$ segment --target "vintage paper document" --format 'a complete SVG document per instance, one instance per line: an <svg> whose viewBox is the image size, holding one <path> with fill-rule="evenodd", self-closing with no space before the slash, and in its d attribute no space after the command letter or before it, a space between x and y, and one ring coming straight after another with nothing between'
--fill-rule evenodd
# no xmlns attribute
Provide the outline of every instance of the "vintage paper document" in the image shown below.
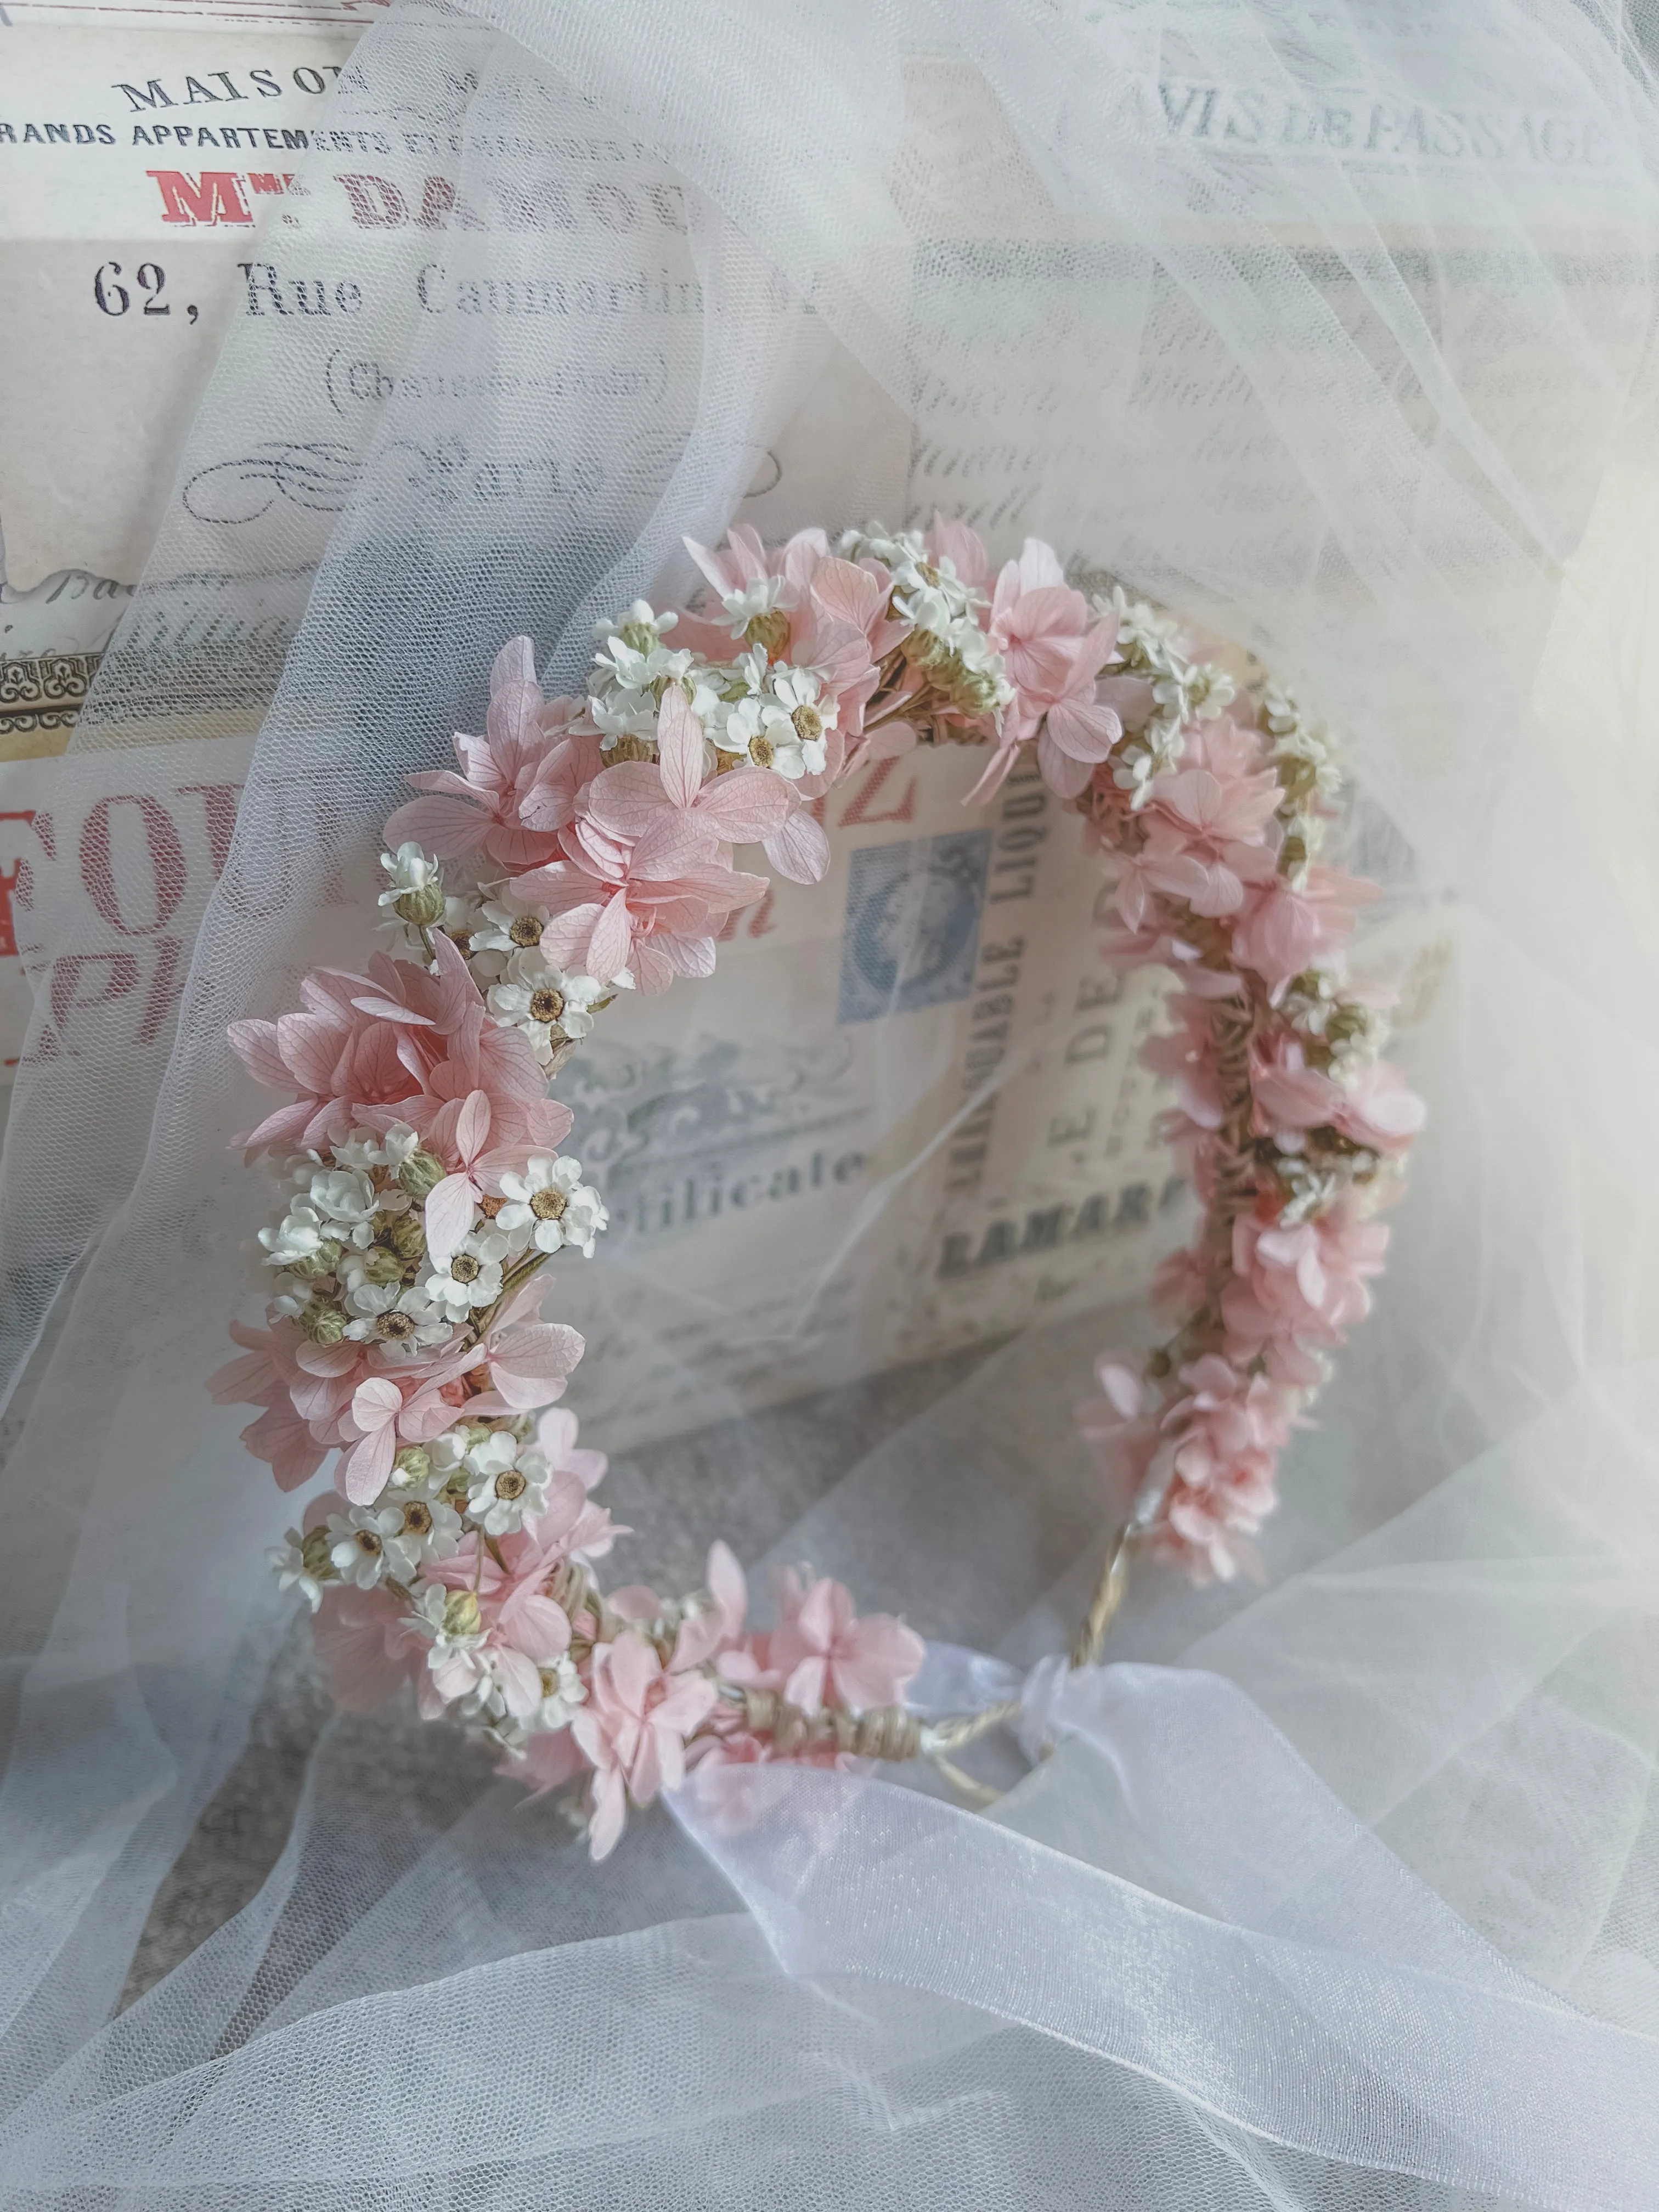
<svg viewBox="0 0 1659 2212"><path fill-rule="evenodd" d="M281 228L281 201L360 30L350 20L229 31L212 21L167 30L45 27L25 21L0 30L0 527L9 589L24 592L67 571L128 585L136 580L155 538L188 425L230 318L246 295L240 264L264 228Z"/></svg>

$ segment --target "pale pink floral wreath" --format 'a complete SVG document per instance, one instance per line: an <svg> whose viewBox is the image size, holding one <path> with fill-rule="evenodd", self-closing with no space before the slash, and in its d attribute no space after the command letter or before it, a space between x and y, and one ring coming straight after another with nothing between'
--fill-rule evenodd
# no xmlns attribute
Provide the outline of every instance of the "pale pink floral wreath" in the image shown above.
<svg viewBox="0 0 1659 2212"><path fill-rule="evenodd" d="M544 1261L567 1247L591 1255L607 1213L562 1144L573 1121L548 1084L616 994L711 972L719 927L769 886L732 866L734 847L758 843L779 873L816 882L830 855L811 804L857 765L922 742L989 746L972 799L996 789L1024 744L1115 872L1114 963L1172 969L1171 1025L1144 1054L1176 1087L1169 1135L1203 1203L1201 1232L1160 1270L1154 1293L1174 1332L1150 1357L1108 1352L1079 1424L1101 1456L1103 1497L1128 1501L1071 1658L1095 1661L1134 1548L1171 1556L1202 1578L1251 1565L1249 1539L1273 1504L1276 1460L1381 1268L1388 1230L1375 1220L1424 1109L1382 1059L1380 1000L1346 981L1346 947L1370 886L1316 860L1338 781L1329 748L1286 696L1193 656L1176 624L1117 590L1090 599L1035 539L994 578L974 532L937 518L928 532L802 532L777 550L737 526L720 553L689 547L714 598L703 614L635 606L601 629L585 696L544 701L527 638L496 656L485 735L456 737L459 769L425 773L387 825L386 907L402 945L356 974L323 969L305 978L301 1010L230 1029L247 1068L292 1097L240 1142L284 1162L282 1217L260 1234L272 1290L264 1328L233 1328L243 1352L213 1379L216 1398L262 1407L243 1439L290 1490L337 1452L337 1488L316 1498L272 1563L309 1601L340 1704L368 1711L412 1680L423 1717L457 1716L500 1747L506 1771L543 1790L580 1778L594 1856L612 1849L626 1817L698 1762L931 1758L971 1790L949 1755L1010 1715L1008 1706L926 1723L903 1705L924 1645L896 1617L858 1616L841 1584L786 1573L769 1632L747 1627L744 1576L725 1545L710 1552L706 1589L674 1601L641 1586L601 1590L594 1570L619 1532L590 1494L606 1467L558 1401L584 1347L574 1329L541 1319Z"/></svg>

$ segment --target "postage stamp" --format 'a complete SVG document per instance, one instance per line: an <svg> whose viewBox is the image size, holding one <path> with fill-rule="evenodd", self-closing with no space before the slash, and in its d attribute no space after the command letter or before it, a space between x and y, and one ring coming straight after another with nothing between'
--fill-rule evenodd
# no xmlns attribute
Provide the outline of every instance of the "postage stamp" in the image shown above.
<svg viewBox="0 0 1659 2212"><path fill-rule="evenodd" d="M971 992L992 844L990 829L952 832L911 842L861 848L852 854L842 948L838 1019L842 1024L964 1000Z"/></svg>

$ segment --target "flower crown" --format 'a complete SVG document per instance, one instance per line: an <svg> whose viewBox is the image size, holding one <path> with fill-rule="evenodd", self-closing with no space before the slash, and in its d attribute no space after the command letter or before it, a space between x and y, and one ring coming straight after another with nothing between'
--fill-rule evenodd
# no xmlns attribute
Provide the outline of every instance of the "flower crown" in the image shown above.
<svg viewBox="0 0 1659 2212"><path fill-rule="evenodd" d="M243 1441L292 1490L337 1453L336 1482L271 1557L281 1584L304 1593L342 1705L371 1711L412 1680L422 1717L456 1716L501 1749L504 1770L543 1790L581 1776L593 1856L611 1849L627 1815L699 1762L931 1758L971 1790L948 1754L1008 1715L1006 1708L924 1724L902 1704L924 1645L898 1618L858 1615L835 1581L785 1573L771 1630L750 1629L738 1562L717 1542L702 1590L672 1601L641 1585L603 1590L595 1571L620 1531L590 1494L606 1468L559 1401L584 1346L574 1328L541 1318L547 1261L567 1249L591 1256L607 1210L562 1144L573 1121L549 1081L618 994L711 973L720 927L769 887L733 866L733 848L755 844L792 881L817 881L830 856L816 802L854 768L924 742L989 748L970 801L996 789L1024 746L1114 872L1111 961L1174 971L1170 1028L1143 1054L1176 1089L1168 1133L1204 1207L1200 1235L1159 1270L1153 1295L1174 1328L1150 1357L1107 1352L1079 1424L1100 1457L1104 1497L1129 1502L1072 1658L1096 1658L1133 1547L1172 1558L1200 1579L1252 1565L1249 1539L1273 1504L1275 1462L1382 1266L1388 1231L1372 1218L1425 1113L1379 1051L1381 1002L1345 981L1345 946L1372 887L1316 860L1339 781L1327 743L1279 690L1240 691L1220 665L1189 655L1176 624L1121 592L1090 600L1037 540L993 576L975 532L938 518L929 532L799 532L779 550L738 526L719 553L687 543L714 595L702 613L635 605L601 627L585 696L544 701L527 638L496 656L485 735L456 737L459 769L423 773L386 826L385 908L400 944L356 974L322 969L304 979L301 1011L232 1024L230 1041L253 1075L291 1097L240 1142L284 1162L282 1216L259 1234L271 1289L264 1329L232 1327L245 1352L212 1379L215 1397L261 1407Z"/></svg>

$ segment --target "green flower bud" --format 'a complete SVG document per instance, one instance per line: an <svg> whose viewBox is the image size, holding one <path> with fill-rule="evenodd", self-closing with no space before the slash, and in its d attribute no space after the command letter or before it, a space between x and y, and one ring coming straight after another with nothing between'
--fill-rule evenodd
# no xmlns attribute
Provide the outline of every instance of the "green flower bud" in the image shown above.
<svg viewBox="0 0 1659 2212"><path fill-rule="evenodd" d="M787 647L790 638L790 625L787 615L780 609L757 614L750 619L745 627L744 636L748 644L763 646L770 659L781 658Z"/></svg>
<svg viewBox="0 0 1659 2212"><path fill-rule="evenodd" d="M423 1485L429 1478L431 1471L430 1454L423 1446L406 1444L398 1449L394 1458L394 1467L406 1482L416 1486Z"/></svg>
<svg viewBox="0 0 1659 2212"><path fill-rule="evenodd" d="M385 1285L404 1280L404 1265L402 1256L394 1249L374 1245L362 1255L362 1267L366 1278L372 1285Z"/></svg>
<svg viewBox="0 0 1659 2212"><path fill-rule="evenodd" d="M382 1241L404 1261L419 1262L426 1258L427 1248L423 1228L419 1216L412 1212L392 1218L381 1232Z"/></svg>
<svg viewBox="0 0 1659 2212"><path fill-rule="evenodd" d="M423 884L405 893L395 901L395 912L416 927L428 927L441 921L446 910L446 896L441 878L434 876Z"/></svg>
<svg viewBox="0 0 1659 2212"><path fill-rule="evenodd" d="M325 1240L312 1253L289 1263L285 1271L304 1281L315 1281L335 1272L343 1255L343 1246L335 1240Z"/></svg>
<svg viewBox="0 0 1659 2212"><path fill-rule="evenodd" d="M337 1578L331 1557L331 1542L325 1527L319 1526L307 1533L301 1540L301 1559L306 1572L318 1582Z"/></svg>
<svg viewBox="0 0 1659 2212"><path fill-rule="evenodd" d="M445 1177L447 1171L441 1159L423 1150L416 1150L405 1159L398 1170L397 1179L400 1187L416 1202L423 1201Z"/></svg>
<svg viewBox="0 0 1659 2212"><path fill-rule="evenodd" d="M343 1341L349 1319L343 1309L334 1301L313 1299L296 1317L299 1327L310 1340L320 1346L331 1346Z"/></svg>
<svg viewBox="0 0 1659 2212"><path fill-rule="evenodd" d="M969 671L957 663L943 672L943 678L953 705L964 714L976 715L988 711L996 703L997 690L995 679L984 672Z"/></svg>
<svg viewBox="0 0 1659 2212"><path fill-rule="evenodd" d="M444 1616L444 1627L447 1633L452 1635L473 1635L479 1632L482 1619L478 1598L472 1590L464 1589L452 1593L446 1602Z"/></svg>

